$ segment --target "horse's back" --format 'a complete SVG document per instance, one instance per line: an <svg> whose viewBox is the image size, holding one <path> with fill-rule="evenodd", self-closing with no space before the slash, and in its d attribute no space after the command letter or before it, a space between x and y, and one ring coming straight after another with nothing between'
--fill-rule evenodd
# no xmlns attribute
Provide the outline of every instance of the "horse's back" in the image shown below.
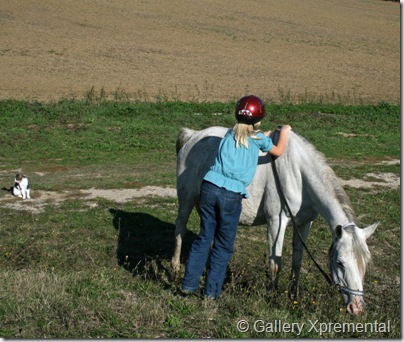
<svg viewBox="0 0 404 342"><path fill-rule="evenodd" d="M189 140L195 133L196 131L189 128L184 127L180 129L180 132L177 138L176 143L176 150L177 156L181 149Z"/></svg>
<svg viewBox="0 0 404 342"><path fill-rule="evenodd" d="M215 126L199 131L195 131L188 129L182 129L177 140L177 148L179 147L177 158L177 191L179 199L184 198L188 200L197 197L204 176L213 164L220 143L228 128Z"/></svg>
<svg viewBox="0 0 404 342"><path fill-rule="evenodd" d="M199 131L195 131L187 129L182 129L177 144L180 148L177 158L177 192L180 204L188 206L197 202L203 177L214 163L220 142L229 128L215 126ZM310 150L309 143L291 131L286 149L283 156L277 159L277 167L279 168L281 187L294 212L307 211L303 216L312 217L312 209L310 208L313 204L307 191L308 187L303 187L304 177L302 177L302 169L310 168L315 161L304 155ZM280 198L275 181L271 164L273 159L266 153L260 152L256 174L247 190L251 197L243 201L243 209L241 220L242 224L263 224L268 217L278 216L281 209ZM270 136L276 145L278 138L274 130Z"/></svg>
<svg viewBox="0 0 404 342"><path fill-rule="evenodd" d="M225 127L211 127L203 130L197 131L185 128L181 129L180 133L177 140L177 178L181 175L185 169L191 169L196 171L200 168L210 167L213 163L214 158L221 140L224 136L227 130ZM211 165L203 165L208 163Z"/></svg>

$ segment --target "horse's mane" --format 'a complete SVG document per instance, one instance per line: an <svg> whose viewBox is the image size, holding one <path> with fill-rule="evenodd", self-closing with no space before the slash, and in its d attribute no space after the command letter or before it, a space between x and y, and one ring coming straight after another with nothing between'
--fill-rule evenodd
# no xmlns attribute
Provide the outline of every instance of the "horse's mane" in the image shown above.
<svg viewBox="0 0 404 342"><path fill-rule="evenodd" d="M347 216L350 222L352 222L358 225L359 223L349 198L344 189L339 179L334 172L327 162L324 154L319 151L305 138L299 134L295 132L289 136L301 146L303 146L304 150L309 154L309 158L315 162L311 163L312 167L316 172L319 177L323 180L324 185L328 186L329 193L333 193L335 197L341 205L344 212Z"/></svg>
<svg viewBox="0 0 404 342"><path fill-rule="evenodd" d="M367 265L371 259L371 255L369 249L368 249L366 244L363 244L359 238L358 234L353 233L352 235L353 239L353 249L355 257L356 258L359 271L363 277L366 271L366 269Z"/></svg>

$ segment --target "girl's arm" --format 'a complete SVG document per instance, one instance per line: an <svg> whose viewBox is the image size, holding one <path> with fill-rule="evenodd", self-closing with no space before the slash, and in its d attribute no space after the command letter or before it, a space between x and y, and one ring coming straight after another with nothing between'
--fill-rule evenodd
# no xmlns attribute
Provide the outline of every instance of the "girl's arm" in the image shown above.
<svg viewBox="0 0 404 342"><path fill-rule="evenodd" d="M268 152L271 153L273 155L278 157L282 155L284 151L290 130L292 129L291 126L287 125L283 125L280 132L280 136L277 145L273 145L272 149Z"/></svg>

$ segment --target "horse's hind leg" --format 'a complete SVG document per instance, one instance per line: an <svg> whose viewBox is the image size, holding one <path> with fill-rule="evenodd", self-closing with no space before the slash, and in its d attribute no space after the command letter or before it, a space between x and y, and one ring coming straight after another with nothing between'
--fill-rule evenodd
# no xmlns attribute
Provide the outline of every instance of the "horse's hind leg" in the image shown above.
<svg viewBox="0 0 404 342"><path fill-rule="evenodd" d="M173 270L178 273L180 269L180 260L182 244L182 241L185 235L187 229L186 226L190 215L192 211L195 204L194 200L188 197L183 199L183 195L179 194L179 202L178 215L176 220L175 237L175 247L173 256L171 262Z"/></svg>
<svg viewBox="0 0 404 342"><path fill-rule="evenodd" d="M296 227L299 230L302 241L300 238L298 233L297 233L295 228L293 228L293 243L292 262L292 266L290 282L289 289L289 299L296 299L298 290L298 285L300 274L303 256L303 251L304 245L303 247L302 239L305 243L310 228L312 223L313 222L309 222L304 225Z"/></svg>

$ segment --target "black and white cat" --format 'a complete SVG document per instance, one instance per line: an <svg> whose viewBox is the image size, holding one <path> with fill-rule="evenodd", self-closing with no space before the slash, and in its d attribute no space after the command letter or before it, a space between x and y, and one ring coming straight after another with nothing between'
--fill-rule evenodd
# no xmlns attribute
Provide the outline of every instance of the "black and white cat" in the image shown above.
<svg viewBox="0 0 404 342"><path fill-rule="evenodd" d="M28 179L25 175L17 173L14 180L15 182L14 186L10 189L13 195L16 196L20 197L24 199L30 199L30 189L28 181Z"/></svg>

